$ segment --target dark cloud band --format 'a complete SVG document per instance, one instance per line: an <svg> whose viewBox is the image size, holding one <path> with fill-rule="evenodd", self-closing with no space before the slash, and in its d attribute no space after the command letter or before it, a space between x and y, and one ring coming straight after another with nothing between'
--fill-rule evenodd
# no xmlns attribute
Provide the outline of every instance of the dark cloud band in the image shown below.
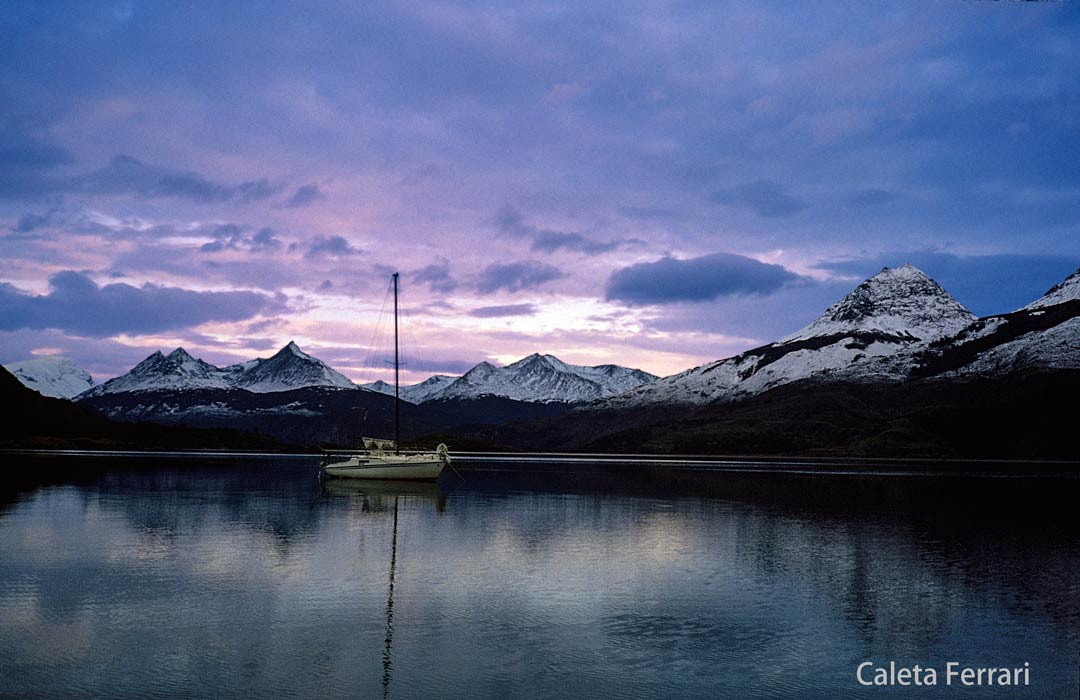
<svg viewBox="0 0 1080 700"><path fill-rule="evenodd" d="M618 270L611 275L606 287L606 298L610 301L617 301L630 305L642 305L708 301L721 297L742 294L771 294L787 283L796 280L798 276L779 265L763 263L748 257L727 253L716 253L686 260L666 257L654 262L642 263Z"/></svg>
<svg viewBox="0 0 1080 700"><path fill-rule="evenodd" d="M138 287L120 283L99 286L84 273L66 270L50 278L50 292L44 295L28 294L9 284L0 284L0 330L37 329L57 329L81 335L101 337L122 333L138 334L193 327L211 321L241 321L262 313L272 313L280 310L283 304L280 298L248 291L206 292L148 284Z"/></svg>
<svg viewBox="0 0 1080 700"><path fill-rule="evenodd" d="M476 285L477 292L486 293L493 293L500 290L515 292L535 288L550 281L565 277L564 273L554 266L532 261L521 261L512 263L490 265L482 271Z"/></svg>
<svg viewBox="0 0 1080 700"><path fill-rule="evenodd" d="M501 305L481 307L472 310L468 313L473 317L482 318L495 318L534 315L538 309L532 304L512 304L510 305Z"/></svg>

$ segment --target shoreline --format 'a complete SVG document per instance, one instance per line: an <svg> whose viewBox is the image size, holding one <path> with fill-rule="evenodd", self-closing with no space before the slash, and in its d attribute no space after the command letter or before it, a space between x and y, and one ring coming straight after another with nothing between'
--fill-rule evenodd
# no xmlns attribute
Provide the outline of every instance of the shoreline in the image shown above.
<svg viewBox="0 0 1080 700"><path fill-rule="evenodd" d="M675 471L755 473L759 474L952 477L1037 477L1080 478L1080 461L1061 460L1013 459L847 457L728 455L664 455L658 454L499 452L450 451L457 466L473 471L552 471L527 468L540 465L563 466L559 471L574 471L568 466L665 468ZM323 452L265 452L206 450L108 450L1 448L0 454L29 456L95 458L163 457L183 459L200 458L216 459L261 458L305 460L323 457Z"/></svg>

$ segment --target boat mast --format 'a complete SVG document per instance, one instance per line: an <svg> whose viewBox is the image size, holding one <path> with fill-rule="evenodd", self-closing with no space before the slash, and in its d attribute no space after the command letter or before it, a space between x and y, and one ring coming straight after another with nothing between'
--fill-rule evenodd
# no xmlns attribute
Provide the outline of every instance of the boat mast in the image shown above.
<svg viewBox="0 0 1080 700"><path fill-rule="evenodd" d="M400 428L399 372L400 367L399 356L398 323L398 296L399 274L396 272L392 274L394 293L394 365L395 393L394 432L395 454L400 454Z"/></svg>

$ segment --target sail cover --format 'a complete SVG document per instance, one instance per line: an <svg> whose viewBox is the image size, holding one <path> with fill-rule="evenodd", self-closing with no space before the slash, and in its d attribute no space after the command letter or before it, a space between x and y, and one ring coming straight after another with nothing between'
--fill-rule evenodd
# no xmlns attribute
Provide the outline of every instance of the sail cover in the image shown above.
<svg viewBox="0 0 1080 700"><path fill-rule="evenodd" d="M396 446L393 440L364 437L362 437L364 448L368 450L390 450L395 449Z"/></svg>

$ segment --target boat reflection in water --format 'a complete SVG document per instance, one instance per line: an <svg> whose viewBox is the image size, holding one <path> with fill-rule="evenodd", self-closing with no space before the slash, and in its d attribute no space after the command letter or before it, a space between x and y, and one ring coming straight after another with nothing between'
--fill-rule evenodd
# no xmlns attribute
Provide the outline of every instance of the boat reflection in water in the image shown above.
<svg viewBox="0 0 1080 700"><path fill-rule="evenodd" d="M361 512L389 512L395 509L395 504L422 506L433 503L438 513L446 512L447 496L435 482L366 479L362 480L340 479L323 479L322 484L323 492L336 497L348 497L354 499L359 503Z"/></svg>
<svg viewBox="0 0 1080 700"><path fill-rule="evenodd" d="M447 501L446 494L433 482L407 482L392 480L368 480L360 481L331 479L322 481L324 493L358 499L362 513L392 513L391 546L385 618L386 622L384 644L382 656L383 672L382 682L384 699L388 697L393 668L392 659L394 592L398 550L398 516L400 506L434 504L438 513L445 512Z"/></svg>

